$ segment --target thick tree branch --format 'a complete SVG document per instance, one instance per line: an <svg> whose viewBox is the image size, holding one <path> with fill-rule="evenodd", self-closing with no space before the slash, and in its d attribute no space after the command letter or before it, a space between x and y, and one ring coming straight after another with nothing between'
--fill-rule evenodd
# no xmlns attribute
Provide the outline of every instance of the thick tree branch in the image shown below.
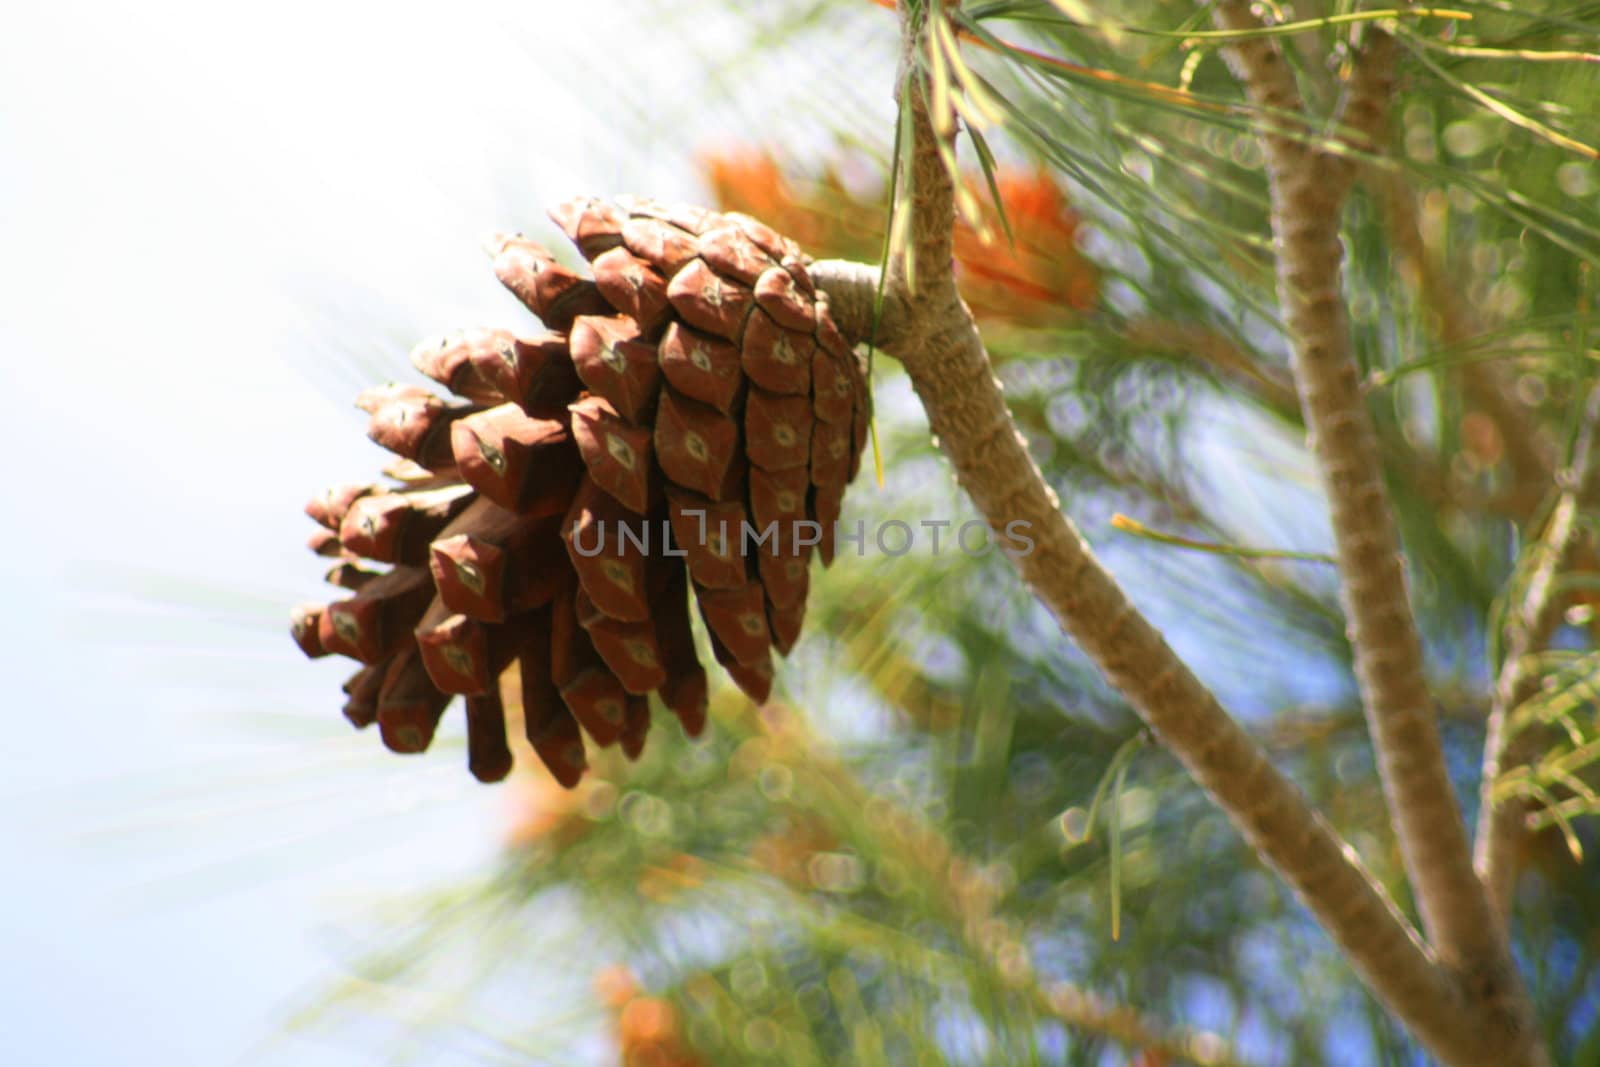
<svg viewBox="0 0 1600 1067"><path fill-rule="evenodd" d="M1569 567L1583 538L1579 517L1600 502L1600 457L1596 456L1600 419L1600 387L1590 394L1564 491L1539 542L1532 548L1534 564L1521 601L1510 615L1504 661L1496 684L1485 749L1475 863L1500 917L1508 917L1520 863L1520 853L1530 806L1518 796L1494 801L1493 785L1505 771L1529 762L1548 746L1553 730L1529 727L1513 737L1508 734L1508 720L1517 707L1538 693L1539 679L1532 657L1546 648L1560 621L1564 600L1559 594L1557 577Z"/></svg>
<svg viewBox="0 0 1600 1067"><path fill-rule="evenodd" d="M911 187L915 190L909 254L915 257L917 288L907 290L905 263L890 263L877 343L903 362L958 480L993 527L1025 521L1036 547L1013 560L1027 583L1245 835L1252 847L1288 880L1380 999L1440 1058L1452 1064L1509 1063L1485 1042L1456 989L1352 851L1314 811L1136 609L1061 511L1009 416L978 331L954 284L950 238L954 209L952 178L942 162L922 78L906 79L913 133ZM859 341L868 337L876 278L871 271L824 262L815 273L843 330ZM919 31L915 16L907 21L911 41ZM1464 857L1465 833L1452 807Z"/></svg>
<svg viewBox="0 0 1600 1067"><path fill-rule="evenodd" d="M1312 810L1302 794L1272 766L1259 745L1242 730L1132 604L1064 515L1012 423L984 348L959 298L923 265L916 296L891 291L878 332L878 344L904 364L958 480L991 525L999 531L1013 520L1025 521L1036 548L1014 562L1027 584L1237 826L1250 844L1297 892L1379 998L1445 1061L1466 1064L1500 1062L1477 1056L1462 1003L1408 923L1361 865L1353 850ZM842 331L854 341L870 336L877 270L857 264L823 260L812 271Z"/></svg>
<svg viewBox="0 0 1600 1067"><path fill-rule="evenodd" d="M1299 93L1275 40L1261 36L1232 43L1224 52L1253 105L1273 113L1275 126L1261 128L1271 199L1279 294L1291 343L1294 370L1310 441L1328 498L1356 672L1392 820L1426 930L1442 962L1490 1003L1503 1007L1507 1032L1518 1033L1527 1025L1517 1009L1523 999L1503 932L1473 871L1467 832L1454 795L1424 674L1421 644L1408 599L1399 539L1384 484L1378 441L1360 384L1342 292L1340 215L1354 165L1283 129L1279 115L1303 111ZM1370 142L1387 106L1395 45L1388 33L1372 31L1340 108L1340 128ZM1247 2L1225 0L1212 9L1218 27L1239 32L1262 28Z"/></svg>

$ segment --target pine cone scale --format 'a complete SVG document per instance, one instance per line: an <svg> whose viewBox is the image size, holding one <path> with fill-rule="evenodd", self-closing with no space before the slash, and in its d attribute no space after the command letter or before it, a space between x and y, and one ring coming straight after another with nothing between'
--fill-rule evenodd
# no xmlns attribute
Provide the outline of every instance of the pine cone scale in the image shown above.
<svg viewBox="0 0 1600 1067"><path fill-rule="evenodd" d="M358 727L377 722L385 746L400 753L427 749L449 699L466 698L469 771L482 781L500 780L512 769L500 675L515 662L526 738L557 781L570 788L589 768L583 739L636 759L645 748L653 692L692 737L706 725L708 676L696 652L689 601L697 606L717 662L752 700L766 701L774 681L772 650L788 654L802 630L813 547L826 563L833 557L832 525L863 451L871 407L863 369L834 326L797 245L752 218L631 198L609 201L581 198L557 206L550 214L593 269L587 278L526 237L497 235L488 242L497 278L545 327L530 336L499 328L466 330L425 340L409 353L415 368L461 400L451 402L417 385L385 385L361 394L372 438L400 458L386 471L399 486L345 484L319 495L305 510L322 528L310 541L313 551L339 559L328 580L354 594L331 604L302 606L291 615L291 634L307 656L342 654L365 664L346 684L345 716ZM387 572L364 568L363 558L393 565Z"/></svg>

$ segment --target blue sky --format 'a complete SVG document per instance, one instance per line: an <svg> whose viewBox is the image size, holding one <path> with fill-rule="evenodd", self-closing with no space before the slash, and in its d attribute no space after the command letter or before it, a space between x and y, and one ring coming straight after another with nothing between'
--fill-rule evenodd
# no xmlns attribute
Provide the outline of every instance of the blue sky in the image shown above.
<svg viewBox="0 0 1600 1067"><path fill-rule="evenodd" d="M784 119L729 129L730 113L693 107L733 32L697 13L698 56L637 70L596 60L669 48L682 31L653 25L641 3L574 6L480 3L428 8L369 4L203 5L30 4L9 13L0 51L0 367L9 415L0 425L8 477L0 506L8 742L0 751L0 1012L9 1063L219 1064L245 1062L345 1065L388 1061L383 1047L271 1040L287 1003L337 971L333 930L377 895L448 882L493 855L503 823L503 794L473 785L457 747L412 762L389 758L338 719L340 665L304 662L283 631L287 605L322 593L300 506L323 482L366 476L378 460L348 399L369 378L405 374L409 343L446 327L519 321L478 248L485 230L543 227L542 206L578 191L699 195L690 153L719 133L754 139L782 134ZM651 102L650 127L682 136L639 152L639 100Z"/></svg>

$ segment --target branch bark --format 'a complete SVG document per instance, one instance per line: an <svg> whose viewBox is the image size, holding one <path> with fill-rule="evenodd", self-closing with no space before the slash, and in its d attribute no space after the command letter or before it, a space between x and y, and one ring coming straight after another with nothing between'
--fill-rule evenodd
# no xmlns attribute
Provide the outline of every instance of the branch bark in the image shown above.
<svg viewBox="0 0 1600 1067"><path fill-rule="evenodd" d="M1456 986L1358 859L1170 648L1157 630L1139 613L1061 511L1010 418L976 325L957 292L952 269L953 180L942 162L924 79L915 65L924 7L906 18L910 75L904 81L911 121L911 237L907 254L915 259L916 287L909 286L906 262L889 263L875 341L904 364L939 442L965 491L996 530L1015 520L1027 522L1036 548L1013 560L1025 581L1245 835L1252 847L1290 883L1380 999L1436 1055L1450 1064L1507 1064L1503 1041L1489 1042ZM823 262L813 272L841 328L858 342L872 334L877 271L859 265ZM1482 901L1482 890L1471 870L1459 813L1449 808L1469 882ZM1352 372L1344 386L1358 405L1359 396ZM1420 708L1431 733L1424 693ZM1337 229L1332 238L1337 273Z"/></svg>
<svg viewBox="0 0 1600 1067"><path fill-rule="evenodd" d="M1273 767L1259 745L1235 722L1132 604L1063 513L1013 425L981 339L953 285L923 257L917 292L889 286L875 342L904 365L959 482L997 533L1013 520L1025 521L1036 548L1014 562L1026 583L1244 835L1252 848L1287 880L1383 1003L1446 1063L1490 1066L1503 1061L1481 1055L1460 997L1409 924L1345 842L1315 813L1299 790ZM872 310L879 270L862 264L822 260L810 270L841 330L856 343L874 336ZM943 164L920 156L918 215L949 224L951 199L931 194ZM919 257L929 249L918 241Z"/></svg>
<svg viewBox="0 0 1600 1067"><path fill-rule="evenodd" d="M957 291L952 270L953 179L940 154L952 151L936 130L953 130L953 116L934 116L919 50L930 5L901 3L906 39L902 105L910 120L910 239L904 256L885 265L882 307L874 313L878 271L855 264L819 262L813 272L841 328L856 342L870 338L903 363L957 479L993 528L1026 521L1036 547L1013 561L1026 582L1265 859L1295 890L1379 999L1433 1055L1454 1066L1545 1063L1504 938L1475 874L1422 678L1420 644L1405 596L1397 536L1382 487L1375 434L1361 398L1340 291L1338 209L1355 164L1308 147L1280 124L1301 110L1293 81L1272 41L1248 38L1235 44L1236 65L1255 105L1281 125L1263 131L1272 185L1282 298L1294 341L1298 384L1333 507L1361 687L1407 866L1424 902L1425 920L1451 952L1445 967L1353 854L1139 613L1062 512L1009 415L976 325ZM1339 111L1347 130L1373 130L1386 109L1388 66L1369 56ZM1226 29L1256 26L1243 3L1222 3L1216 17ZM1379 33L1373 48L1390 53L1393 41ZM1339 190L1330 198L1317 182L1331 178Z"/></svg>
<svg viewBox="0 0 1600 1067"><path fill-rule="evenodd" d="M1384 483L1377 438L1360 385L1342 290L1340 216L1355 166L1309 139L1310 128L1286 129L1284 116L1304 114L1300 94L1275 40L1262 36L1237 40L1224 51L1232 70L1263 117L1257 121L1267 166L1280 300L1290 337L1295 375L1311 445L1329 504L1356 672L1393 827L1428 936L1443 966L1459 980L1467 997L1481 1011L1493 1044L1517 1062L1537 1062L1530 1007L1511 958L1508 939L1473 868L1466 828L1455 799L1425 678L1421 644L1410 607L1399 539ZM1341 136L1353 147L1369 149L1388 109L1395 47L1391 35L1371 28L1335 120ZM1213 7L1214 22L1225 30L1246 31L1263 28L1248 3L1224 0Z"/></svg>
<svg viewBox="0 0 1600 1067"><path fill-rule="evenodd" d="M1557 577L1569 567L1582 539L1580 515L1600 502L1600 457L1596 456L1600 419L1600 391L1599 387L1590 394L1567 478L1567 486L1551 515L1543 536L1533 549L1535 562L1521 601L1510 616L1504 662L1498 677L1486 740L1475 863L1498 915L1505 921L1509 917L1530 806L1524 799L1512 796L1496 803L1491 793L1502 773L1535 758L1549 743L1552 730L1530 728L1515 736L1507 735L1509 717L1520 705L1538 693L1539 678L1531 657L1546 648L1560 621L1564 601L1557 589Z"/></svg>

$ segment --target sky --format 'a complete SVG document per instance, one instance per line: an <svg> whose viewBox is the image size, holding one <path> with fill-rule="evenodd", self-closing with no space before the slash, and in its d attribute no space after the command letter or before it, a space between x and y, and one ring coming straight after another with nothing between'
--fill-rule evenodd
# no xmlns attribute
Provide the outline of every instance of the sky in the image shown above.
<svg viewBox="0 0 1600 1067"><path fill-rule="evenodd" d="M410 375L404 356L414 340L458 325L518 325L517 307L492 279L479 239L494 228L545 231L542 207L579 191L701 197L692 154L709 143L807 136L795 109L725 105L728 79L760 79L734 62L739 30L699 7L663 17L660 5L623 4L271 5L65 3L16 7L0 37L0 382L7 400L0 436L9 482L0 497L0 632L9 730L0 761L0 1026L8 1064L360 1064L390 1062L385 1046L281 1035L285 1012L340 972L340 929L386 895L447 884L492 859L505 823L505 795L473 784L458 745L399 761L339 718L341 665L305 662L285 634L289 604L326 595L300 506L322 484L367 476L379 463L349 399L369 381ZM420 1062L456 1063L444 1049Z"/></svg>

